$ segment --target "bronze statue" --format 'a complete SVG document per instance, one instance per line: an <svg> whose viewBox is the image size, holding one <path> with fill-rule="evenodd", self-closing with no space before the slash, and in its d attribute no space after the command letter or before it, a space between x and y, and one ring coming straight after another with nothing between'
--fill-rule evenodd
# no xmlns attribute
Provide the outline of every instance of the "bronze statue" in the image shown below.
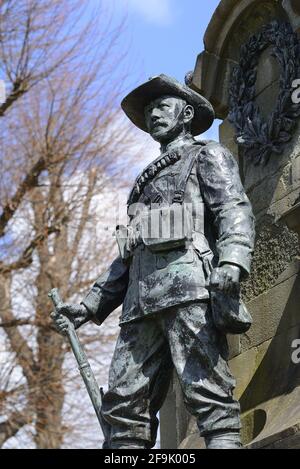
<svg viewBox="0 0 300 469"><path fill-rule="evenodd" d="M102 415L110 429L106 444L110 448L150 448L155 445L158 423L157 414L165 399L173 367L175 367L188 411L196 416L200 433L205 439L207 448L240 448L240 406L233 396L235 383L227 364L228 352L226 333L242 333L251 326L251 318L240 299L240 280L249 274L254 241L254 219L249 201L242 186L236 161L225 147L216 142L196 140L194 137L206 131L213 124L214 112L210 103L188 86L162 75L151 79L128 95L122 102L123 110L135 125L148 133L161 144L161 155L138 176L128 200L128 226L118 227L116 231L120 254L105 273L101 275L80 305L62 304L53 316L60 332L67 331L66 316L78 327L91 320L100 325L114 309L123 304L119 334L109 374L109 389L103 396Z"/></svg>

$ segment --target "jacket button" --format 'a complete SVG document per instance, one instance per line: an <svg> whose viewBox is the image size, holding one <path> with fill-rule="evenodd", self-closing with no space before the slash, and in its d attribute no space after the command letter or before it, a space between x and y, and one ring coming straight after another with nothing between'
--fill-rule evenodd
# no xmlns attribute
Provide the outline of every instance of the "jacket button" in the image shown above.
<svg viewBox="0 0 300 469"><path fill-rule="evenodd" d="M159 269L163 269L167 267L168 263L165 257L161 255L157 255L156 258L156 267Z"/></svg>

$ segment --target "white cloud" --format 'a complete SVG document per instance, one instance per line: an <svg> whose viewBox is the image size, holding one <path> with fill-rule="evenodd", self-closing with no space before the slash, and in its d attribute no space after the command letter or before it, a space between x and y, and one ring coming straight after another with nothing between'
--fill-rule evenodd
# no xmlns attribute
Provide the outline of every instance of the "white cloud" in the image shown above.
<svg viewBox="0 0 300 469"><path fill-rule="evenodd" d="M122 0L126 7L130 10L138 14L144 18L148 22L160 25L166 25L173 21L174 15L174 6L172 0Z"/></svg>

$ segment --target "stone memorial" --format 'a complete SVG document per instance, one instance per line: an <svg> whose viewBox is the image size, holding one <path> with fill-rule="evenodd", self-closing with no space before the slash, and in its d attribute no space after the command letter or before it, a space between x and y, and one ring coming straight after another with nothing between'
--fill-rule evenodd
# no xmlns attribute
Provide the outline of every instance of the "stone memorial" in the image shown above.
<svg viewBox="0 0 300 469"><path fill-rule="evenodd" d="M238 162L241 178L255 215L257 235L251 274L242 287L243 299L253 318L253 325L247 333L228 337L230 345L230 368L237 381L235 395L241 404L242 420L242 441L246 448L300 448L300 353L296 353L300 342L300 278L299 274L300 194L300 96L300 4L298 0L222 0L216 10L206 31L204 39L205 50L198 55L191 86L213 104L217 116L222 122L219 129L220 141L230 149ZM195 419L186 412L179 384L175 376L161 412L161 440L163 448L204 448L204 442L200 441Z"/></svg>

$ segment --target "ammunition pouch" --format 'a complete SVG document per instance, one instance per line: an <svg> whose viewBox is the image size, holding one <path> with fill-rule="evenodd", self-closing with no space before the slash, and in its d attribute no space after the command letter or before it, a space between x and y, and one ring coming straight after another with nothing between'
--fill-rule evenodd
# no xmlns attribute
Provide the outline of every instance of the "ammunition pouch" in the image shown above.
<svg viewBox="0 0 300 469"><path fill-rule="evenodd" d="M145 246L153 252L158 252L170 250L183 247L192 240L192 214L186 209L184 205L174 203L169 206L165 206L155 209L150 210L141 216L141 238Z"/></svg>
<svg viewBox="0 0 300 469"><path fill-rule="evenodd" d="M185 153L184 163L178 178L172 200L171 205L162 205L157 208L153 208L139 214L137 219L133 222L132 226L118 226L116 232L116 237L122 259L126 261L131 256L133 251L138 244L142 243L153 252L161 252L186 247L186 244L192 242L193 224L192 215L184 203L184 198L187 182L196 160L198 149ZM150 198L152 204L157 203Z"/></svg>

